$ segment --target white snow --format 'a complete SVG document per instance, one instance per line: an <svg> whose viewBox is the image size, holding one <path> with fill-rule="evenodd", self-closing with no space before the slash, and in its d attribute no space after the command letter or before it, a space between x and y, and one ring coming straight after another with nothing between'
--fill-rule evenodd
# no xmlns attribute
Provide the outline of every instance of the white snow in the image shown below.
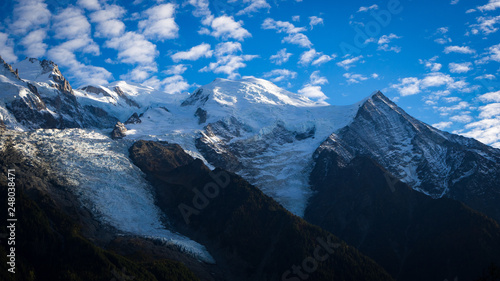
<svg viewBox="0 0 500 281"><path fill-rule="evenodd" d="M114 141L101 132L77 129L68 129L66 130L38 130L31 133L17 135L15 142L17 148L31 158L36 159L40 157L50 162L53 169L57 171L58 175L67 181L73 193L77 195L84 206L90 209L97 218L125 233L158 239L168 244L174 245L204 261L210 263L215 262L204 246L181 235L167 230L161 221L162 212L155 206L151 188L140 170L132 164L128 156L128 149L132 142L124 141Z"/></svg>

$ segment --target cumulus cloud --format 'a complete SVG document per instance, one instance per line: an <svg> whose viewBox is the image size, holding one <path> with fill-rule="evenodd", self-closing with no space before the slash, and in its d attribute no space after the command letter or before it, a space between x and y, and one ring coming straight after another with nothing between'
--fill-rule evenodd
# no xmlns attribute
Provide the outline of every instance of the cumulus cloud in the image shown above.
<svg viewBox="0 0 500 281"><path fill-rule="evenodd" d="M361 74L349 73L344 73L343 76L344 77L347 79L348 84L354 84L359 83L362 81L368 80L369 78Z"/></svg>
<svg viewBox="0 0 500 281"><path fill-rule="evenodd" d="M120 20L126 12L124 8L116 5L107 5L104 9L96 11L90 14L90 19L92 23L97 23L95 34L95 36L100 37L110 38L118 36L122 34L125 30L125 24Z"/></svg>
<svg viewBox="0 0 500 281"><path fill-rule="evenodd" d="M244 54L237 55L237 53L242 52L241 44L238 42L224 42L217 45L214 53L217 60L211 63L200 70L200 72L205 72L222 73L227 75L229 79L234 79L240 76L238 72L237 73L238 69L246 67L246 61L250 61L258 57L257 55L242 55Z"/></svg>
<svg viewBox="0 0 500 281"><path fill-rule="evenodd" d="M320 18L316 16L312 16L310 17L309 18L310 22L309 23L311 30L312 30L314 26L321 24L324 24L324 22L323 18Z"/></svg>
<svg viewBox="0 0 500 281"><path fill-rule="evenodd" d="M23 35L34 29L38 29L42 26L47 25L50 21L52 15L43 0L19 0L14 7L13 14L13 20L9 27L9 31L17 35Z"/></svg>
<svg viewBox="0 0 500 281"><path fill-rule="evenodd" d="M322 103L326 103L325 100L329 98L322 92L322 87L319 85L322 85L328 83L328 80L324 77L321 76L319 71L315 71L311 74L309 82L302 87L298 92L300 94L306 97L317 101Z"/></svg>
<svg viewBox="0 0 500 281"><path fill-rule="evenodd" d="M471 30L470 31L473 35L477 35L481 32L485 35L490 35L488 34L494 33L498 31L498 27L497 26L500 22L500 16L483 16L476 18L477 23L476 24L472 24L469 26ZM469 36L469 33L465 34Z"/></svg>
<svg viewBox="0 0 500 281"><path fill-rule="evenodd" d="M173 76L167 77L162 80L155 76L143 82L143 84L163 91L168 94L172 94L181 93L189 89L191 86L185 79L182 75L174 75Z"/></svg>
<svg viewBox="0 0 500 281"><path fill-rule="evenodd" d="M277 54L271 56L270 59L274 64L280 65L287 62L292 55L292 53L287 53L287 49L286 48L282 48Z"/></svg>
<svg viewBox="0 0 500 281"><path fill-rule="evenodd" d="M74 52L92 53L98 52L98 47L93 45L91 39L84 37L86 38L78 38L70 40L49 49L47 52L48 57L59 65L69 69L65 72L70 74L66 77L71 79L78 86L89 84L97 85L100 84L107 84L108 80L112 78L112 74L104 68L84 64L78 61Z"/></svg>
<svg viewBox="0 0 500 281"><path fill-rule="evenodd" d="M120 36L113 38L105 42L105 47L112 48L118 51L118 58L121 62L131 64L137 64L150 65L155 64L155 58L158 54L158 52L155 45L146 39L144 35L133 32L128 32Z"/></svg>
<svg viewBox="0 0 500 281"><path fill-rule="evenodd" d="M473 87L469 87L468 83L462 80L456 80L452 77L450 75L439 72L433 72L426 75L423 79L419 79L415 77L410 77L399 79L400 83L391 85L391 87L395 89L399 92L401 96L407 96L417 94L426 89L434 87L438 87L445 86L447 91L456 90L462 92L470 92L477 88Z"/></svg>
<svg viewBox="0 0 500 281"><path fill-rule="evenodd" d="M74 7L68 7L53 17L54 22L52 28L55 33L54 38L61 39L71 39L84 37L89 35L91 26L89 22L83 13L81 9Z"/></svg>
<svg viewBox="0 0 500 281"><path fill-rule="evenodd" d="M8 34L0 32L0 55L6 62L11 63L17 62L17 57L14 52L14 43L12 39L10 39Z"/></svg>
<svg viewBox="0 0 500 281"><path fill-rule="evenodd" d="M163 72L170 75L180 75L184 73L188 68L186 65L182 64L177 64L179 65L173 65L168 67L168 69Z"/></svg>
<svg viewBox="0 0 500 281"><path fill-rule="evenodd" d="M295 27L292 23L283 21L277 21L268 17L261 26L264 29L270 29L275 30L279 33L286 33L287 35L282 41L282 43L288 43L298 45L302 47L309 48L313 45L312 44L307 36L300 32L306 31L306 28L302 27Z"/></svg>
<svg viewBox="0 0 500 281"><path fill-rule="evenodd" d="M191 5L195 8L193 11L193 15L197 17L210 17L211 15L211 13L209 7L209 1L207 0L188 0L187 3Z"/></svg>
<svg viewBox="0 0 500 281"><path fill-rule="evenodd" d="M448 54L451 53L471 54L474 54L476 51L467 46L448 46L444 49L444 53Z"/></svg>
<svg viewBox="0 0 500 281"><path fill-rule="evenodd" d="M392 33L388 35L384 35L379 38L378 43L377 41L378 46L377 50L382 50L388 52L388 51L392 51L398 53L401 51L401 47L397 46L389 46L389 43L394 39L400 39L401 37Z"/></svg>
<svg viewBox="0 0 500 281"><path fill-rule="evenodd" d="M488 0L490 1L486 4L481 6L476 7L482 12L487 11L493 11L499 8L500 8L500 0Z"/></svg>
<svg viewBox="0 0 500 281"><path fill-rule="evenodd" d="M177 62L181 60L189 60L193 61L197 60L202 57L208 58L212 57L213 53L210 44L204 43L200 44L191 48L187 51L181 51L174 54L171 57L173 61Z"/></svg>
<svg viewBox="0 0 500 281"><path fill-rule="evenodd" d="M436 61L438 58L438 56L434 56L434 57L428 60L423 60L419 59L419 63L425 65L425 67L429 69L433 72L435 72L439 71L442 67L442 65L441 64L436 62Z"/></svg>
<svg viewBox="0 0 500 281"><path fill-rule="evenodd" d="M45 29L37 29L39 30L34 30L30 32L24 37L21 39L20 44L24 46L25 50L24 52L27 56L36 58L44 56L48 47L49 46L43 42L47 38L47 33Z"/></svg>
<svg viewBox="0 0 500 281"><path fill-rule="evenodd" d="M171 3L167 3L151 7L142 13L147 18L138 22L138 26L144 36L149 39L158 40L170 39L177 38L178 34L179 28L175 21L174 17L176 5Z"/></svg>
<svg viewBox="0 0 500 281"><path fill-rule="evenodd" d="M449 66L450 72L455 73L465 73L473 69L471 67L472 63L468 62L464 62L466 63L449 63Z"/></svg>
<svg viewBox="0 0 500 281"><path fill-rule="evenodd" d="M500 116L500 103L491 103L484 106L479 107L480 114L479 115L480 118L491 118L496 116Z"/></svg>
<svg viewBox="0 0 500 281"><path fill-rule="evenodd" d="M495 91L497 92L490 92L479 96L478 99L483 102L495 102L500 103L500 91Z"/></svg>
<svg viewBox="0 0 500 281"><path fill-rule="evenodd" d="M78 0L77 3L79 6L88 10L99 10L101 7L98 0Z"/></svg>
<svg viewBox="0 0 500 281"><path fill-rule="evenodd" d="M468 124L464 127L470 131L460 134L467 137L474 138L484 143L500 149L500 117L496 116L495 118L489 118Z"/></svg>
<svg viewBox="0 0 500 281"><path fill-rule="evenodd" d="M491 80L492 80L496 79L495 75L491 74L483 74L485 75L478 76L475 78L473 79L478 80L484 79Z"/></svg>
<svg viewBox="0 0 500 281"><path fill-rule="evenodd" d="M345 59L337 63L337 65L345 69L346 70L350 70L348 69L355 66L355 63L359 62L363 63L365 62L360 60L364 58L363 57L362 55L358 56Z"/></svg>
<svg viewBox="0 0 500 281"><path fill-rule="evenodd" d="M450 120L455 122L462 123L469 123L473 121L473 118L469 115L456 115L451 117L450 116Z"/></svg>
<svg viewBox="0 0 500 281"><path fill-rule="evenodd" d="M264 73L263 77L267 78L274 82L279 82L290 79L293 79L297 77L297 73L293 71L286 69L275 69L269 72L265 73Z"/></svg>
<svg viewBox="0 0 500 281"><path fill-rule="evenodd" d="M312 44L306 35L305 35L301 33L297 33L293 34L290 34L284 38L283 37L282 43L288 43L298 45L305 48L309 48L313 45Z"/></svg>
<svg viewBox="0 0 500 281"><path fill-rule="evenodd" d="M432 126L440 130L443 130L452 126L453 124L453 123L448 121L446 122L441 122L433 124Z"/></svg>
<svg viewBox="0 0 500 281"><path fill-rule="evenodd" d="M379 6L375 4L374 5L368 6L363 6L359 8L357 12L366 12L372 10L378 10L379 8Z"/></svg>
<svg viewBox="0 0 500 281"><path fill-rule="evenodd" d="M225 40L230 39L234 39L239 41L243 41L246 37L251 37L251 34L246 29L242 27L244 21L235 21L233 17L224 15L219 17L215 18L211 21L210 26L213 30L209 34L217 38L221 38Z"/></svg>
<svg viewBox="0 0 500 281"><path fill-rule="evenodd" d="M256 12L261 9L268 9L268 10L272 7L265 1L267 0L243 0L244 3L249 3L249 5L242 10L238 11L236 15L241 15L250 14Z"/></svg>

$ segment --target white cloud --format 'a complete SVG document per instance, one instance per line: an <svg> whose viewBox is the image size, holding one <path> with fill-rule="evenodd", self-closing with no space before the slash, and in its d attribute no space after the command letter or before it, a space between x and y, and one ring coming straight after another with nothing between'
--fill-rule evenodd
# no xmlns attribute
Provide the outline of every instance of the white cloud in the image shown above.
<svg viewBox="0 0 500 281"><path fill-rule="evenodd" d="M287 49L286 48L282 48L277 54L271 56L270 59L274 64L280 65L287 62L292 55L292 53L287 53Z"/></svg>
<svg viewBox="0 0 500 281"><path fill-rule="evenodd" d="M361 74L349 73L344 73L343 76L344 77L347 79L348 84L352 84L359 83L362 81L368 80L369 78Z"/></svg>
<svg viewBox="0 0 500 281"><path fill-rule="evenodd" d="M299 62L299 64L305 65L310 63L318 54L315 49L311 49L311 50L303 52L301 55Z"/></svg>
<svg viewBox="0 0 500 281"><path fill-rule="evenodd" d="M98 52L98 47L93 45L92 40L86 37L84 38L76 38L51 48L47 52L47 56L56 63L61 66L68 68L68 69L65 73L70 74L66 78L71 79L78 86L88 84L98 85L99 84L107 84L108 80L112 78L112 74L104 68L84 64L78 61L76 57L75 52L93 53Z"/></svg>
<svg viewBox="0 0 500 281"><path fill-rule="evenodd" d="M202 57L208 58L212 57L213 53L210 44L204 43L200 44L191 48L187 51L181 51L174 54L171 57L173 61L177 62L181 60L189 60L193 61L197 60Z"/></svg>
<svg viewBox="0 0 500 281"><path fill-rule="evenodd" d="M495 102L500 103L500 91L495 91L497 92L490 92L479 96L478 99L483 102Z"/></svg>
<svg viewBox="0 0 500 281"><path fill-rule="evenodd" d="M243 41L246 37L251 37L251 35L246 29L242 27L244 21L235 21L233 17L228 17L230 16L223 15L212 20L210 24L212 30L211 35L217 38L221 38L225 40L232 38L239 41Z"/></svg>
<svg viewBox="0 0 500 281"><path fill-rule="evenodd" d="M163 72L167 74L170 75L180 75L184 73L188 68L186 65L182 64L177 64L179 65L173 65L168 67L168 69Z"/></svg>
<svg viewBox="0 0 500 281"><path fill-rule="evenodd" d="M428 60L419 60L420 64L423 64L429 69L433 72L435 72L439 71L442 67L442 65L441 64L436 62L436 61L438 58L438 56L434 56L434 57Z"/></svg>
<svg viewBox="0 0 500 281"><path fill-rule="evenodd" d="M488 55L487 59L490 60L497 61L495 62L500 62L500 44L499 44L492 46L488 48Z"/></svg>
<svg viewBox="0 0 500 281"><path fill-rule="evenodd" d="M379 38L378 42L377 42L379 46L378 46L377 50L382 50L387 52L389 51L393 51L397 53L398 53L401 51L401 47L397 46L389 46L389 43L394 39L400 39L401 37L392 33L388 35L384 35Z"/></svg>
<svg viewBox="0 0 500 281"><path fill-rule="evenodd" d="M500 103L491 103L484 106L479 107L480 112L479 117L482 118L489 118L497 116L500 116Z"/></svg>
<svg viewBox="0 0 500 281"><path fill-rule="evenodd" d="M446 97L442 99L444 100L444 101L448 103L460 102L462 100L458 97Z"/></svg>
<svg viewBox="0 0 500 281"><path fill-rule="evenodd" d="M489 74L483 74L485 75L478 76L475 78L473 79L477 80L484 79L492 80L496 79L495 75Z"/></svg>
<svg viewBox="0 0 500 281"><path fill-rule="evenodd" d="M242 52L242 47L241 43L237 42L222 42L224 43L219 43L216 47L215 54L217 57L221 57L225 55L229 55L234 54L238 52Z"/></svg>
<svg viewBox="0 0 500 281"><path fill-rule="evenodd" d="M469 115L458 115L450 117L450 120L455 122L464 123L469 123L473 121L473 118Z"/></svg>
<svg viewBox="0 0 500 281"><path fill-rule="evenodd" d="M274 82L279 82L290 79L294 79L297 77L297 73L293 71L286 69L276 69L269 72L265 73L264 73L263 77L267 78Z"/></svg>
<svg viewBox="0 0 500 281"><path fill-rule="evenodd" d="M271 29L275 30L279 33L285 33L289 34L282 40L282 43L289 43L298 45L302 47L309 48L313 45L312 44L307 36L300 32L306 31L305 27L295 27L291 22L276 21L268 17L261 26L264 29Z"/></svg>
<svg viewBox="0 0 500 281"><path fill-rule="evenodd" d="M450 75L439 72L433 72L426 75L423 79L419 79L415 77L411 77L400 79L399 80L400 83L391 85L391 88L395 89L399 92L401 96L407 96L417 94L424 90L428 88L445 86L448 94L450 90L456 90L462 92L471 92L478 87L467 87L470 85L468 83L462 80L456 80L452 77Z"/></svg>
<svg viewBox="0 0 500 281"><path fill-rule="evenodd" d="M449 63L449 66L450 72L455 73L465 73L473 69L471 67L472 63L468 62L465 63Z"/></svg>
<svg viewBox="0 0 500 281"><path fill-rule="evenodd" d="M444 49L444 53L448 54L454 52L452 53L470 54L474 54L476 51L467 46L448 46Z"/></svg>
<svg viewBox="0 0 500 281"><path fill-rule="evenodd" d="M374 5L368 6L363 6L359 8L357 12L364 12L372 10L378 10L379 8L379 6L375 4Z"/></svg>
<svg viewBox="0 0 500 281"><path fill-rule="evenodd" d="M156 47L156 45L147 40L143 35L133 32L127 32L121 36L113 38L109 40L105 43L105 46L111 48L118 50L118 58L121 62L130 64L155 65L155 58L158 54Z"/></svg>
<svg viewBox="0 0 500 281"><path fill-rule="evenodd" d="M321 86L315 86L308 84L307 83L304 87L299 90L298 89L298 93L306 97L311 99L315 99L319 101L324 102L324 101L329 98L322 92L322 90Z"/></svg>
<svg viewBox="0 0 500 281"><path fill-rule="evenodd" d="M236 53L242 51L241 44L237 42L223 42L225 43L220 43L216 46L215 55L217 61L211 63L200 70L200 72L206 72L211 71L215 73L222 73L227 74L229 79L234 79L240 76L237 70L246 66L245 62L250 61L258 57L257 55L236 55Z"/></svg>
<svg viewBox="0 0 500 281"><path fill-rule="evenodd" d="M500 23L500 16L489 16L485 17L481 16L476 19L477 20L477 24L472 24L470 25L471 31L472 34L477 35L481 31L484 35L488 35L497 31L498 31L498 27L495 26Z"/></svg>
<svg viewBox="0 0 500 281"><path fill-rule="evenodd" d="M476 7L482 12L487 11L493 11L499 8L500 8L500 0L488 0L490 1L486 4L481 6Z"/></svg>
<svg viewBox="0 0 500 281"><path fill-rule="evenodd" d="M311 16L310 18L309 16L310 22L309 24L311 29L312 30L315 25L324 24L324 22L323 18L320 18L316 16Z"/></svg>
<svg viewBox="0 0 500 281"><path fill-rule="evenodd" d="M53 18L53 24L52 29L55 33L53 38L62 39L72 39L79 38L90 35L91 26L81 9L74 7L68 7L57 14Z"/></svg>
<svg viewBox="0 0 500 281"><path fill-rule="evenodd" d="M179 28L175 21L174 16L176 7L177 6L171 3L167 3L151 7L142 13L147 19L138 22L138 26L144 36L149 39L160 40L177 38L178 34Z"/></svg>
<svg viewBox="0 0 500 281"><path fill-rule="evenodd" d="M341 61L336 64L341 67L342 67L346 70L347 70L352 67L355 66L354 64L362 59L363 57L361 54L360 56L349 58ZM363 63L363 61L360 62Z"/></svg>
<svg viewBox="0 0 500 281"><path fill-rule="evenodd" d="M256 12L261 9L269 9L272 7L265 1L267 0L245 0L242 2L247 3L251 3L247 7L242 10L241 10L235 15L241 15L250 14L254 12Z"/></svg>
<svg viewBox="0 0 500 281"><path fill-rule="evenodd" d="M300 15L296 15L292 17L292 21L296 22L300 22Z"/></svg>
<svg viewBox="0 0 500 281"><path fill-rule="evenodd" d="M469 9L466 11L466 15L467 14L471 13L476 12L476 9Z"/></svg>
<svg viewBox="0 0 500 281"><path fill-rule="evenodd" d="M33 57L35 58L42 57L45 55L48 45L43 42L47 36L46 29L39 29L29 32L19 43L25 47L24 53L29 57Z"/></svg>
<svg viewBox="0 0 500 281"><path fill-rule="evenodd" d="M119 19L127 12L122 7L115 5L107 5L104 9L93 12L90 16L91 22L97 23L95 34L95 36L100 37L104 37L109 38L118 36L124 33L125 28L125 24Z"/></svg>
<svg viewBox="0 0 500 281"><path fill-rule="evenodd" d="M326 55L321 52L317 52L315 49L311 49L308 51L306 51L302 53L301 58L300 56L299 64L304 65L306 65L310 63L313 65L317 65L318 66L322 64L326 63L336 58L335 54L330 55Z"/></svg>
<svg viewBox="0 0 500 281"><path fill-rule="evenodd" d="M309 83L305 84L298 92L300 94L308 98L317 100L318 102L325 103L325 100L329 98L322 92L321 84L322 85L328 83L328 81L325 77L321 76L319 71L315 71L311 74Z"/></svg>
<svg viewBox="0 0 500 281"><path fill-rule="evenodd" d="M275 21L275 20L271 18L267 18L263 23L261 26L264 29L270 29L277 30L278 33L286 33L290 34L302 32L306 31L306 28L302 27L295 27L292 23L288 22L280 21Z"/></svg>
<svg viewBox="0 0 500 281"><path fill-rule="evenodd" d="M77 4L83 8L90 10L98 10L101 8L99 3L98 0L78 0L77 3Z"/></svg>
<svg viewBox="0 0 500 281"><path fill-rule="evenodd" d="M50 21L52 14L47 8L47 4L45 4L43 0L19 0L14 7L13 14L13 22L9 26L9 31L15 34L19 35L23 35L30 31L34 29L38 29L42 26L47 25Z"/></svg>
<svg viewBox="0 0 500 281"><path fill-rule="evenodd" d="M414 77L406 77L408 78L399 79L400 83L392 85L391 87L397 89L401 96L407 96L414 95L420 93L420 81L418 78Z"/></svg>
<svg viewBox="0 0 500 281"><path fill-rule="evenodd" d="M448 106L438 107L437 110L445 114L442 115L446 115L451 112L458 111L464 111L462 110L471 108L471 106L468 102L462 101L457 104L452 106Z"/></svg>
<svg viewBox="0 0 500 281"><path fill-rule="evenodd" d="M159 80L156 76L149 79L143 82L144 85L150 86L156 89L162 90L168 94L172 94L179 93L183 92L189 89L192 86L180 75L174 75L161 80Z"/></svg>
<svg viewBox="0 0 500 281"><path fill-rule="evenodd" d="M432 126L440 130L443 130L452 126L453 124L454 123L447 121L449 122L441 122L433 124Z"/></svg>
<svg viewBox="0 0 500 281"><path fill-rule="evenodd" d="M11 63L17 62L17 57L14 52L14 44L12 39L10 39L8 34L0 32L0 55L6 62Z"/></svg>
<svg viewBox="0 0 500 281"><path fill-rule="evenodd" d="M156 65L152 64L150 65L139 65L137 66L126 74L120 76L120 79L125 80L130 80L138 82L143 82L147 80L153 73L157 72L157 68Z"/></svg>
<svg viewBox="0 0 500 281"><path fill-rule="evenodd" d="M474 138L486 144L488 144L494 147L500 148L500 117L497 116L496 118L485 119L472 123L466 125L465 128L471 130L465 133L462 133L463 136Z"/></svg>
<svg viewBox="0 0 500 281"><path fill-rule="evenodd" d="M328 83L328 80L324 77L320 75L320 71L318 70L316 71L314 71L310 76L310 81L309 83L313 85L323 85Z"/></svg>
<svg viewBox="0 0 500 281"><path fill-rule="evenodd" d="M293 34L290 34L283 39L282 42L286 42L292 44L298 45L305 48L309 48L313 45L312 44L306 35L305 35L301 33L297 33Z"/></svg>
<svg viewBox="0 0 500 281"><path fill-rule="evenodd" d="M197 17L207 17L211 16L211 13L209 7L209 1L207 0L188 0L188 2L187 3L191 5L195 8L193 12L193 15Z"/></svg>
<svg viewBox="0 0 500 281"><path fill-rule="evenodd" d="M334 59L335 59L336 55L332 55L332 56L324 54L325 55L322 55L318 58L312 62L312 65L318 65L318 66L328 62Z"/></svg>
<svg viewBox="0 0 500 281"><path fill-rule="evenodd" d="M460 0L451 0L450 4L452 5L456 5L459 1Z"/></svg>

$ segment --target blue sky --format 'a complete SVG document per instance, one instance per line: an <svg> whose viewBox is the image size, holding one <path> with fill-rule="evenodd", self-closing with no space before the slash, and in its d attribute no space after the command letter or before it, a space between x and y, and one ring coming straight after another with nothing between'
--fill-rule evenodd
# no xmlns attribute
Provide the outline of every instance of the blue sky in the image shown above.
<svg viewBox="0 0 500 281"><path fill-rule="evenodd" d="M342 105L357 102L376 90L381 90L410 114L441 129L471 137L500 148L500 31L500 0L451 0L441 1L379 0L327 1L303 0L234 0L122 1L88 0L69 1L61 0L1 1L0 55L11 64L28 56L54 60L75 87L124 80L147 84L170 93L193 91L197 86L206 84L218 77L234 79L249 75L271 80L279 86L319 101Z"/></svg>

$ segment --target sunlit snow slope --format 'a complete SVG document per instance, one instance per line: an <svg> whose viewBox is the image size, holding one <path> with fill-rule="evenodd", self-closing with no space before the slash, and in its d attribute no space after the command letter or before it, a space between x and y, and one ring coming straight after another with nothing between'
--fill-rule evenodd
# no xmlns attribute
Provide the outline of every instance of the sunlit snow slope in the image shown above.
<svg viewBox="0 0 500 281"><path fill-rule="evenodd" d="M15 147L34 161L39 158L51 163L51 168L64 180L71 191L78 196L83 206L89 209L100 220L112 226L125 233L158 239L169 245L173 245L207 262L214 262L205 247L185 237L167 230L161 221L161 213L154 203L154 199L150 191L150 187L143 174L137 167L133 165L128 157L128 148L131 143L123 141L119 142L113 141L107 136L95 131L76 129L64 130L38 130L31 133L23 133L13 134Z"/></svg>

